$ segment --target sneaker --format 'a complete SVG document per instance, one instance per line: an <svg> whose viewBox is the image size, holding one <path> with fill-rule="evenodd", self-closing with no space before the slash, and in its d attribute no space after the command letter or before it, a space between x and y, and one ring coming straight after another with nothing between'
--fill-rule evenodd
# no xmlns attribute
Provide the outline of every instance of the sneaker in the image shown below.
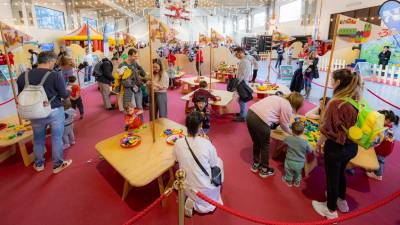
<svg viewBox="0 0 400 225"><path fill-rule="evenodd" d="M65 150L71 147L70 144L64 144L63 146L63 150Z"/></svg>
<svg viewBox="0 0 400 225"><path fill-rule="evenodd" d="M288 181L283 177L285 176L282 176L282 181L286 184L287 184L288 187L292 187L292 183Z"/></svg>
<svg viewBox="0 0 400 225"><path fill-rule="evenodd" d="M270 176L272 176L276 173L275 172L273 168L263 168L259 169L259 176L262 178L266 178Z"/></svg>
<svg viewBox="0 0 400 225"><path fill-rule="evenodd" d="M80 118L81 121L83 119L83 115L81 115Z"/></svg>
<svg viewBox="0 0 400 225"><path fill-rule="evenodd" d="M73 140L70 144L70 146L75 145L76 142L74 141Z"/></svg>
<svg viewBox="0 0 400 225"><path fill-rule="evenodd" d="M312 205L315 211L320 215L327 218L328 219L334 219L338 217L337 211L331 212L328 208L326 202L320 202L312 200Z"/></svg>
<svg viewBox="0 0 400 225"><path fill-rule="evenodd" d="M185 202L184 211L185 216L190 217L194 216L193 215L193 211L194 205L195 202L192 199L188 198L187 198Z"/></svg>
<svg viewBox="0 0 400 225"><path fill-rule="evenodd" d="M382 179L382 176L378 176L373 172L366 172L366 175L371 178L381 181L382 181L383 177Z"/></svg>
<svg viewBox="0 0 400 225"><path fill-rule="evenodd" d="M235 116L238 117L242 114L239 113L235 113Z"/></svg>
<svg viewBox="0 0 400 225"><path fill-rule="evenodd" d="M53 168L53 173L56 174L60 172L66 168L72 163L72 159L68 159L70 160L64 160L62 164L55 168Z"/></svg>
<svg viewBox="0 0 400 225"><path fill-rule="evenodd" d="M294 183L293 181L293 186L296 187L300 187L301 183L301 181L295 181Z"/></svg>
<svg viewBox="0 0 400 225"><path fill-rule="evenodd" d="M245 118L243 117L237 116L239 117L236 117L232 120L235 122L245 122Z"/></svg>
<svg viewBox="0 0 400 225"><path fill-rule="evenodd" d="M258 163L253 163L251 169L252 172L257 173L259 170L260 164Z"/></svg>
<svg viewBox="0 0 400 225"><path fill-rule="evenodd" d="M44 168L44 164L40 165L42 166L37 166L35 163L33 167L37 172L39 172L43 171L45 167Z"/></svg>
<svg viewBox="0 0 400 225"><path fill-rule="evenodd" d="M340 212L345 213L349 212L349 207L347 201L339 198L337 200L337 208L338 208Z"/></svg>

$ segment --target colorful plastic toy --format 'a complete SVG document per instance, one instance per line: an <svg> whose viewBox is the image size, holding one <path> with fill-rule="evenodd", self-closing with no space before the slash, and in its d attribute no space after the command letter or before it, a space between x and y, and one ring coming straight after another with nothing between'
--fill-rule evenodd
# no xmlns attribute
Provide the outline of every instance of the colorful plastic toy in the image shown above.
<svg viewBox="0 0 400 225"><path fill-rule="evenodd" d="M159 135L162 137L168 137L172 135L183 135L183 130L181 129L176 129L166 128L168 129L164 129L162 133Z"/></svg>
<svg viewBox="0 0 400 225"><path fill-rule="evenodd" d="M121 147L126 148L131 148L137 146L141 143L141 137L130 132L131 133L124 134L121 139L120 142Z"/></svg>
<svg viewBox="0 0 400 225"><path fill-rule="evenodd" d="M175 145L176 141L179 139L184 137L184 135L182 134L173 134L166 138L166 142L171 145Z"/></svg>

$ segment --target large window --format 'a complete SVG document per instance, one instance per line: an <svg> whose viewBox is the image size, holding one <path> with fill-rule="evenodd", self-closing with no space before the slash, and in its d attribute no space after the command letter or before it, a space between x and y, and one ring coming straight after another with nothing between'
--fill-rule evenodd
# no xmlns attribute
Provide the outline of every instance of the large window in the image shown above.
<svg viewBox="0 0 400 225"><path fill-rule="evenodd" d="M82 21L84 24L88 24L90 26L95 29L97 29L97 21L94 19L89 18L85 17L82 17Z"/></svg>
<svg viewBox="0 0 400 225"><path fill-rule="evenodd" d="M46 29L61 30L65 30L64 12L51 9L39 6L35 6L35 11L37 23L39 28Z"/></svg>
<svg viewBox="0 0 400 225"><path fill-rule="evenodd" d="M281 6L280 5L279 16L279 23L289 22L290 21L299 20L301 15L301 0L296 0L292 2Z"/></svg>
<svg viewBox="0 0 400 225"><path fill-rule="evenodd" d="M265 12L262 12L254 14L253 19L253 27L260 27L265 26L266 17L266 13Z"/></svg>
<svg viewBox="0 0 400 225"><path fill-rule="evenodd" d="M246 19L244 18L240 19L239 18L238 25L238 29L239 31L243 31L246 30Z"/></svg>

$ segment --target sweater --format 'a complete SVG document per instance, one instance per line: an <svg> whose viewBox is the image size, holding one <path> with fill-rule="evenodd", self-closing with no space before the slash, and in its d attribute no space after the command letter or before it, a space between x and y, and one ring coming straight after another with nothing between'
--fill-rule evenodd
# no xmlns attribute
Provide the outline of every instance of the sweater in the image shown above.
<svg viewBox="0 0 400 225"><path fill-rule="evenodd" d="M200 88L201 89L196 90L193 94L192 98L192 102L194 102L194 103L198 101L201 96L205 97L206 101L206 105L207 105L210 98L211 100L215 101L217 100L216 96L212 95L208 90Z"/></svg>
<svg viewBox="0 0 400 225"><path fill-rule="evenodd" d="M29 71L28 76L29 84L34 85L39 85L42 79L47 72L52 71L45 82L44 81L43 87L50 102L53 97L56 97L51 102L51 109L57 108L63 106L63 99L69 98L70 92L66 90L65 82L63 76L58 72L49 70L49 69L40 68L36 68ZM24 88L25 84L25 75L21 74L17 80L18 92L21 93Z"/></svg>
<svg viewBox="0 0 400 225"><path fill-rule="evenodd" d="M307 141L302 138L298 136L287 136L283 141L288 147L286 156L286 160L289 160L299 162L304 162L306 158L306 153L311 153L312 149L310 145Z"/></svg>

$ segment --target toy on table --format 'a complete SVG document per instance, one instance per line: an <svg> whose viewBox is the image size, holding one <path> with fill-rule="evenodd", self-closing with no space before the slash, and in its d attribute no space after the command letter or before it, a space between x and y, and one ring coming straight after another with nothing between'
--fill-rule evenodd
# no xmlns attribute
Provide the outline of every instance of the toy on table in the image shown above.
<svg viewBox="0 0 400 225"><path fill-rule="evenodd" d="M166 142L171 145L174 145L178 139L182 138L185 136L182 134L175 134L171 135L166 138Z"/></svg>
<svg viewBox="0 0 400 225"><path fill-rule="evenodd" d="M136 146L140 144L141 142L141 137L132 133L133 132L129 132L129 133L123 135L120 141L120 146L124 148L131 148Z"/></svg>
<svg viewBox="0 0 400 225"><path fill-rule="evenodd" d="M311 145L316 145L318 141L320 136L319 125L317 122L314 122L306 118L302 117L297 117L293 120L298 121L299 121L303 124L304 128L304 134L306 138L307 141L310 142Z"/></svg>
<svg viewBox="0 0 400 225"><path fill-rule="evenodd" d="M166 128L168 129L164 129L162 133L159 135L162 137L166 137L166 142L171 145L174 145L176 141L180 138L184 137L184 134L182 129L174 129Z"/></svg>
<svg viewBox="0 0 400 225"><path fill-rule="evenodd" d="M257 87L257 90L262 91L271 91L278 90L279 86L280 85L274 84L266 83Z"/></svg>

